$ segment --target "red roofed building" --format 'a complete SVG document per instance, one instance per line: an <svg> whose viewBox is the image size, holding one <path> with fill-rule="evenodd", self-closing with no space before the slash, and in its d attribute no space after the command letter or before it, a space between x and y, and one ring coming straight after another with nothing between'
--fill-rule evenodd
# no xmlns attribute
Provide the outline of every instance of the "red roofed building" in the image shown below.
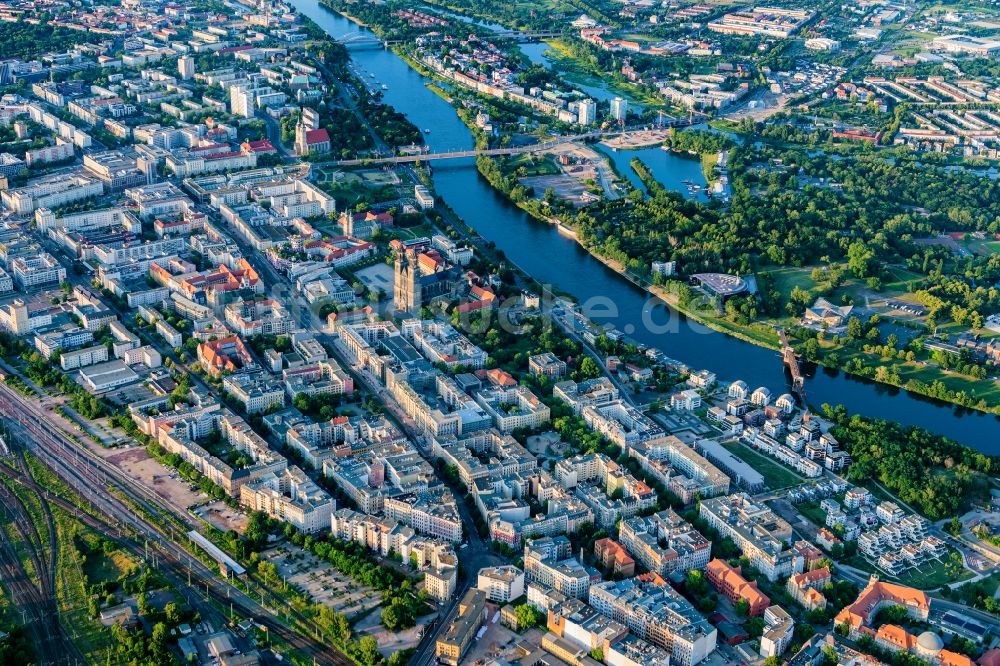
<svg viewBox="0 0 1000 666"><path fill-rule="evenodd" d="M930 597L922 591L901 585L883 582L873 575L868 585L859 595L855 602L841 610L835 618L835 625L845 624L849 627L851 635L855 636L870 623L881 608L888 606L901 606L906 609L909 616L919 620L927 620L930 608Z"/></svg>
<svg viewBox="0 0 1000 666"><path fill-rule="evenodd" d="M977 663L980 666L1000 666L1000 648L994 648L985 652L978 658Z"/></svg>
<svg viewBox="0 0 1000 666"><path fill-rule="evenodd" d="M197 349L197 358L207 373L214 377L218 377L227 372L235 372L253 365L252 357L240 337L235 335L201 343Z"/></svg>
<svg viewBox="0 0 1000 666"><path fill-rule="evenodd" d="M623 578L629 578L635 575L635 562L622 545L609 538L603 538L594 543L594 554L596 559L601 562L605 569Z"/></svg>
<svg viewBox="0 0 1000 666"><path fill-rule="evenodd" d="M732 567L726 562L720 559L711 560L706 569L706 574L709 580L719 593L725 596L735 603L742 600L749 604L749 616L762 615L770 604L770 600L764 593L757 589L756 583L748 581L742 577L740 567Z"/></svg>
<svg viewBox="0 0 1000 666"><path fill-rule="evenodd" d="M486 378L492 385L504 387L516 386L517 382L512 375L501 369L497 368L493 368L485 371Z"/></svg>
<svg viewBox="0 0 1000 666"><path fill-rule="evenodd" d="M269 140L263 139L265 140L251 141L246 140L240 145L241 150L244 154L269 155L278 153L277 151Z"/></svg>
<svg viewBox="0 0 1000 666"><path fill-rule="evenodd" d="M329 134L325 128L311 130L304 132L304 142L305 154L312 152L319 154L325 154L330 152L331 148L331 140Z"/></svg>
<svg viewBox="0 0 1000 666"><path fill-rule="evenodd" d="M827 600L819 590L832 580L831 571L827 566L791 576L787 582L786 589L793 598L809 610L826 608Z"/></svg>

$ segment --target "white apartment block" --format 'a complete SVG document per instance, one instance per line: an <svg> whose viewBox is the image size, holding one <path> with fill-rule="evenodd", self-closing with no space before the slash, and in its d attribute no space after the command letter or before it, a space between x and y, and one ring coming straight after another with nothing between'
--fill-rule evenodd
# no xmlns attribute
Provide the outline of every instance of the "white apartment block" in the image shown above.
<svg viewBox="0 0 1000 666"><path fill-rule="evenodd" d="M651 516L630 518L622 521L619 527L619 541L633 557L647 569L665 578L675 572L686 572L693 569L704 571L709 561L711 552L711 542L702 535L670 508Z"/></svg>
<svg viewBox="0 0 1000 666"><path fill-rule="evenodd" d="M589 594L589 603L595 610L628 627L630 631L640 638L663 648L669 652L671 664L675 666L693 666L704 660L716 649L717 631L691 604L666 584L643 583L633 578L621 581L600 583L592 587Z"/></svg>
<svg viewBox="0 0 1000 666"><path fill-rule="evenodd" d="M13 279L20 289L26 290L45 285L57 284L65 281L67 273L65 268L51 255L44 251L33 257L18 257L13 260L10 267L13 275Z"/></svg>
<svg viewBox="0 0 1000 666"><path fill-rule="evenodd" d="M478 573L477 583L476 587L485 593L490 601L501 604L515 600L524 594L525 586L525 573L513 565L502 565L502 566L482 568Z"/></svg>
<svg viewBox="0 0 1000 666"><path fill-rule="evenodd" d="M572 380L568 380L557 383L553 389L553 395L569 405L576 414L580 414L584 408L591 406L598 407L605 406L619 400L619 390L606 376L578 383Z"/></svg>
<svg viewBox="0 0 1000 666"><path fill-rule="evenodd" d="M236 373L223 377L223 390L227 392L236 400L241 403L248 414L255 414L267 411L272 405L285 406L285 394L284 387L279 383L263 373Z"/></svg>
<svg viewBox="0 0 1000 666"><path fill-rule="evenodd" d="M108 355L107 347L102 344L75 350L65 351L60 354L60 366L65 371L73 370L109 360Z"/></svg>
<svg viewBox="0 0 1000 666"><path fill-rule="evenodd" d="M549 421L550 409L524 385L514 387L493 387L482 390L476 396L476 400L490 416L498 430L505 434L520 428L536 429Z"/></svg>
<svg viewBox="0 0 1000 666"><path fill-rule="evenodd" d="M99 179L77 174L57 174L35 180L22 187L5 190L0 193L3 204L19 215L29 215L39 208L55 208L78 201L101 195L103 191L103 184Z"/></svg>
<svg viewBox="0 0 1000 666"><path fill-rule="evenodd" d="M450 492L445 491L434 494L428 492L412 493L385 498L383 508L385 516L408 526L421 533L455 542L461 541L463 528L461 518Z"/></svg>
<svg viewBox="0 0 1000 666"><path fill-rule="evenodd" d="M570 543L563 535L527 541L524 548L523 562L526 581L533 582L555 590L569 597L580 599L586 598L593 583L600 579L600 575L595 572L588 571L577 559L570 557Z"/></svg>
<svg viewBox="0 0 1000 666"><path fill-rule="evenodd" d="M141 233L141 223L133 215L123 208L115 208L87 211L82 213L63 216L57 218L51 210L46 208L39 208L35 210L35 222L38 231L47 232L52 229L63 229L69 231L88 231L120 226L135 234Z"/></svg>

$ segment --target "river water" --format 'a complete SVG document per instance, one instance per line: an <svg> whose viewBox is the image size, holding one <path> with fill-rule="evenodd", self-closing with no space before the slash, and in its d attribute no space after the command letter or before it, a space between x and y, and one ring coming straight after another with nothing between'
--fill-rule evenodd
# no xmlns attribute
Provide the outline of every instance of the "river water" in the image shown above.
<svg viewBox="0 0 1000 666"><path fill-rule="evenodd" d="M753 388L764 384L777 394L787 391L788 379L777 353L710 330L676 312L618 275L552 226L534 220L492 189L476 170L473 159L437 162L432 173L436 192L472 227L502 250L509 259L540 282L553 285L590 305L598 323L609 322L635 339L658 348L695 369L708 368L722 379L743 379ZM959 408L822 367L805 382L810 404L842 404L851 412L925 427L989 454L1000 454L1000 417ZM457 116L453 108L424 85L426 80L388 50L359 50L351 53L360 71L375 73L375 79L389 86L383 93L385 101L406 115L418 128L431 130L424 138L434 152L472 149L474 142L470 131ZM293 5L335 38L365 30L319 5L317 0L292 0ZM700 163L662 151L644 156L656 165L656 177L671 179L664 184L674 190L684 176L675 174L700 172ZM624 159L623 176L630 172Z"/></svg>

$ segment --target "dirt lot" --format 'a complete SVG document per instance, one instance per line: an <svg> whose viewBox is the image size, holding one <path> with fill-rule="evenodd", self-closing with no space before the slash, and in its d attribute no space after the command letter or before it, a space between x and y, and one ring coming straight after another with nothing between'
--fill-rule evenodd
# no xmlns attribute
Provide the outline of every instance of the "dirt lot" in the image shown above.
<svg viewBox="0 0 1000 666"><path fill-rule="evenodd" d="M284 543L261 554L263 558L272 562L278 567L279 574L289 583L297 586L307 592L315 602L323 603L342 613L350 619L366 614L380 605L381 597L378 592L347 577L320 560L314 555L301 549Z"/></svg>
<svg viewBox="0 0 1000 666"><path fill-rule="evenodd" d="M536 198L542 198L547 189L551 188L558 198L568 201L577 208L583 207L592 201L589 196L584 196L587 191L585 183L586 178L581 179L573 175L564 175L527 177L519 180L520 184L534 189Z"/></svg>
<svg viewBox="0 0 1000 666"><path fill-rule="evenodd" d="M385 656L389 656L394 652L416 647L420 641L424 627L437 616L436 612L417 619L416 625L409 629L394 633L386 630L381 624L381 608L375 608L354 625L355 632L359 635L369 635L375 638L378 644L380 652Z"/></svg>
<svg viewBox="0 0 1000 666"><path fill-rule="evenodd" d="M246 518L244 514L235 512L220 501L208 502L209 497L196 489L192 490L190 484L180 478L176 472L158 462L142 447L134 447L110 449L90 447L95 452L156 493L179 511L186 512L192 507L200 505L197 512L210 523L222 530L235 529L240 532L245 526Z"/></svg>
<svg viewBox="0 0 1000 666"><path fill-rule="evenodd" d="M518 643L524 642L531 645L540 646L544 632L538 629L531 629L520 635L505 627L498 622L492 623L493 611L486 625L487 630L481 639L472 643L463 663L473 664L481 659L487 662L496 657L513 662L517 659L515 648Z"/></svg>
<svg viewBox="0 0 1000 666"><path fill-rule="evenodd" d="M600 186L606 197L613 199L618 197L616 184L617 178L611 169L606 157L586 145L574 143L563 143L545 153L559 158L564 156L568 158L569 164L559 164L562 174L521 178L519 182L525 186L534 188L536 197L541 198L547 188L552 188L557 196L570 202L576 207L584 207L596 199L594 194L587 191L587 181L593 181Z"/></svg>
<svg viewBox="0 0 1000 666"><path fill-rule="evenodd" d="M661 129L657 130L647 130L639 132L635 132L625 136L616 136L601 143L606 146L613 149L634 149L644 147L653 146L661 143L667 139L670 133L670 129Z"/></svg>

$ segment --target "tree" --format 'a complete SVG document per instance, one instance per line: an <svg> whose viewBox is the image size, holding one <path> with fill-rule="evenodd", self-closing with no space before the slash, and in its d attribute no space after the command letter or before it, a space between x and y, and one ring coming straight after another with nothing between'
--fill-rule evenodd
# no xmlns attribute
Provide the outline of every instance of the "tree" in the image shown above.
<svg viewBox="0 0 1000 666"><path fill-rule="evenodd" d="M371 636L365 636L359 641L358 650L358 656L361 663L365 666L373 666L381 661L382 657L378 649L378 645L376 639Z"/></svg>
<svg viewBox="0 0 1000 666"><path fill-rule="evenodd" d="M542 622L544 618L541 612L526 603L515 607L514 611L520 631L537 626Z"/></svg>
<svg viewBox="0 0 1000 666"><path fill-rule="evenodd" d="M584 356L580 362L579 373L582 379L592 379L602 375L602 370L591 356Z"/></svg>
<svg viewBox="0 0 1000 666"><path fill-rule="evenodd" d="M172 602L168 602L164 607L164 612L165 618L168 624L175 626L179 624L181 620L180 612L176 603Z"/></svg>
<svg viewBox="0 0 1000 666"><path fill-rule="evenodd" d="M962 531L962 525L961 521L957 516L953 516L946 527L946 531L954 536L959 536Z"/></svg>
<svg viewBox="0 0 1000 666"><path fill-rule="evenodd" d="M781 666L781 661L779 657L773 655L766 658L763 663L763 666Z"/></svg>
<svg viewBox="0 0 1000 666"><path fill-rule="evenodd" d="M855 339L860 339L863 335L863 327L859 318L853 316L848 319L847 330L848 337Z"/></svg>
<svg viewBox="0 0 1000 666"><path fill-rule="evenodd" d="M590 652L590 657L595 660L599 662L603 662L604 658L603 650L599 647L594 647Z"/></svg>
<svg viewBox="0 0 1000 666"><path fill-rule="evenodd" d="M740 599L734 603L734 609L740 617L748 617L750 610L750 605L748 601L744 599Z"/></svg>
<svg viewBox="0 0 1000 666"><path fill-rule="evenodd" d="M864 278L868 276L871 262L875 258L875 254L864 241L857 240L848 247L848 269L859 278Z"/></svg>

